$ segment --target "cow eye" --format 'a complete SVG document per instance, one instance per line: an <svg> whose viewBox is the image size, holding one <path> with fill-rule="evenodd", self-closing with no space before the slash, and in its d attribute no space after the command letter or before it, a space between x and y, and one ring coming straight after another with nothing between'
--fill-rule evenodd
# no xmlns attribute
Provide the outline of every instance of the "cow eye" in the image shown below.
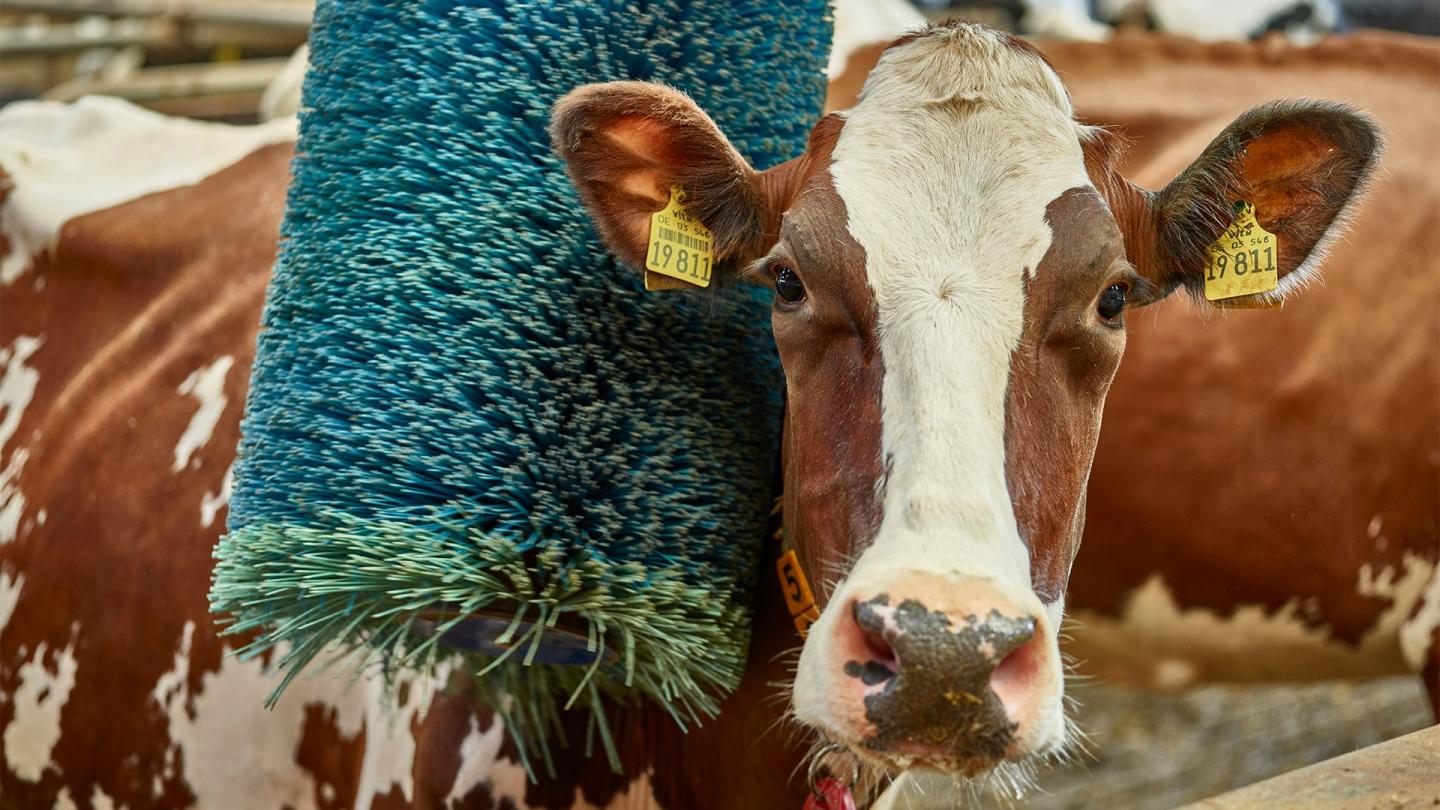
<svg viewBox="0 0 1440 810"><path fill-rule="evenodd" d="M778 297L786 303L795 303L805 298L805 288L798 275L791 266L781 265L774 269L775 290Z"/></svg>
<svg viewBox="0 0 1440 810"><path fill-rule="evenodd" d="M1126 305L1127 288L1122 284L1115 284L1106 288L1102 293L1097 302L1097 312L1103 321L1112 322L1121 315Z"/></svg>

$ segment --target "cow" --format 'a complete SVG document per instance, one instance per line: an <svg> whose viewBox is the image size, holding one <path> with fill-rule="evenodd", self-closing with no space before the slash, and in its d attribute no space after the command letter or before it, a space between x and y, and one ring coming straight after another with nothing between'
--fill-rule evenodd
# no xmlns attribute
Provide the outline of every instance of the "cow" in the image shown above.
<svg viewBox="0 0 1440 810"><path fill-rule="evenodd" d="M1303 47L1276 37L1256 45L1202 43L1171 36L1121 34L1109 50L1074 42L1039 43L1073 91L1080 118L1113 126L1128 137L1121 170L1143 183L1160 184L1183 169L1191 154L1249 106L1324 86L1326 94L1381 114L1393 147L1372 204L1358 212L1349 238L1336 244L1329 264L1345 271L1345 282L1318 285L1287 305L1285 314L1214 311L1171 299L1131 324L1126 359L1115 378L1089 487L1085 537L1068 593L1068 649L1086 673L1167 690L1211 682L1289 681L1420 672L1437 719L1440 709L1440 404L1432 373L1440 364L1440 280L1433 224L1440 215L1440 177L1428 168L1440 148L1440 107L1412 102L1440 95L1440 49L1429 39L1371 31ZM879 53L857 49L831 86L830 109L848 108ZM1392 291L1382 319L1355 317L1349 289L1366 283ZM1240 380L1284 380L1284 394L1234 399ZM1265 478L1264 510L1236 469ZM1200 431L1212 408L1235 415ZM1355 422L1363 413L1389 427L1382 433ZM1182 445L1187 464L1177 471L1172 453ZM1135 481L1172 481L1172 486L1137 488Z"/></svg>
<svg viewBox="0 0 1440 810"><path fill-rule="evenodd" d="M1118 174L1116 142L1105 131L1077 122L1069 95L1053 68L1031 44L979 26L951 22L903 37L884 51L853 108L820 119L802 156L762 172L748 165L709 117L684 95L661 85L621 82L581 87L556 103L551 136L608 248L628 266L648 267L650 214L683 188L690 212L712 231L715 264L722 279L774 287L773 329L787 384L783 471L785 528L808 575L821 577L820 612L799 655L792 692L793 714L833 773L927 768L967 776L1064 753L1068 740L1058 639L1067 583L1085 521L1085 493L1106 394L1124 349L1126 312L1159 302L1181 287L1199 295L1220 267L1206 256L1249 203L1281 246L1272 294L1240 300L1258 304L1295 297L1316 275L1321 254L1374 169L1382 146L1374 121L1346 106L1321 102L1275 102L1241 113L1162 191L1144 191ZM1236 272L1259 259L1239 257Z"/></svg>
<svg viewBox="0 0 1440 810"><path fill-rule="evenodd" d="M13 526L0 553L0 731L5 751L0 793L20 806L565 807L800 807L809 793L804 772L791 776L807 747L771 730L797 641L779 587L759 588L749 669L717 720L685 736L652 709L631 709L615 717L624 770L563 753L554 775L529 784L498 719L467 698L463 678L407 676L392 700L374 683L324 675L299 679L272 713L257 709L270 686L265 661L242 662L226 654L238 641L218 638L204 607L211 548L223 522L228 476L268 266L273 260L291 144L273 134L175 176L180 187L145 186L124 198L113 183L107 207L72 208L63 229L27 233L27 253L17 253L9 216L27 178L15 179L6 208L7 284L0 298L0 347L4 352L1 527ZM1068 121L1064 91L1040 57L1004 35L959 27L936 29L897 44L885 58L900 72L927 48L991 68L974 96L935 98L937 116L1008 110L1004 82L1028 78L1036 114L1054 116L1056 139L1035 156L1063 168L1076 185L1039 204L1042 223L1019 221L1037 239L1065 226L1053 247L1025 242L1037 266L1005 277L1024 286L1026 312L999 317L1037 350L1003 368L1002 392L1027 380L1023 401L1057 417L1067 402L1097 411L1105 369L1084 367L1092 352L1113 371L1124 332L1086 318L1159 298L1176 266L1145 238L1144 202L1184 199L1176 185L1151 198L1118 179L1105 135ZM791 388L786 446L787 524L828 616L812 629L796 692L806 690L804 678L851 681L892 697L902 659L872 658L825 672L854 592L878 582L879 531L916 516L949 527L938 499L912 516L884 508L902 480L926 495L908 444L883 437L882 389L905 382L905 358L890 356L858 304L852 340L832 321L833 357L800 352L777 311L777 333ZM1080 506L1033 446L1065 447L1087 464L1095 426L1082 420L1041 420L1001 404L1002 432L977 414L974 430L990 434L984 458L958 458L954 474L989 475L963 507L996 509L998 535L973 547L997 566L995 584L967 592L998 610L973 625L980 670L1018 640L1004 675L1033 697L999 758L1041 753L1046 720L1057 733L1059 674L1053 642L1064 586ZM835 214L837 149L872 120L852 114L820 122L808 153L779 173L807 179L800 201L784 219L789 232L837 235L821 247L867 263L884 245L859 254L841 230L813 231ZM1122 298L1095 278L1051 288L1076 249L1107 241L1118 259L1128 235L1141 250ZM791 266L805 293L798 312L836 294L866 296L865 265L843 263L831 279ZM1077 340L1056 370L1054 340L1033 341L1033 307L1060 307L1065 300L1077 308ZM887 605L874 594L847 617L879 629L860 640L900 646L889 625L912 627L917 611ZM729 250L765 248L720 226L744 224L744 207L725 207L736 220L705 218ZM972 361L995 373L1005 347L982 340ZM1000 735L990 692L979 698L992 752ZM100 152L74 174L96 180L117 167ZM1035 192L975 215L1032 212ZM1322 107L1316 122L1366 124L1349 112ZM696 186L698 204L748 186ZM1367 169L1374 161L1374 142L1344 155ZM1034 609L1029 617L998 614L1002 598ZM1342 165L1350 184L1335 206L1354 194L1364 171ZM1079 216L1100 223L1095 236L1071 235ZM1292 255L1286 286L1314 270ZM143 135L164 167L164 132ZM972 768L944 750L913 756ZM964 278L939 304L961 308ZM843 748L823 762L845 779ZM932 382L953 382L953 368L927 369ZM709 122L682 99L665 96L695 121ZM834 395L809 385L838 372ZM904 723L889 725L890 738L907 747ZM1054 390L1056 377L1096 388ZM946 450L957 440L947 434L926 450ZM1076 288L1102 285L1078 306ZM949 574L937 548L935 578ZM852 554L862 563L838 582ZM1015 179L1057 181L1038 171ZM817 451L844 463L816 464ZM888 108L882 89L871 110Z"/></svg>

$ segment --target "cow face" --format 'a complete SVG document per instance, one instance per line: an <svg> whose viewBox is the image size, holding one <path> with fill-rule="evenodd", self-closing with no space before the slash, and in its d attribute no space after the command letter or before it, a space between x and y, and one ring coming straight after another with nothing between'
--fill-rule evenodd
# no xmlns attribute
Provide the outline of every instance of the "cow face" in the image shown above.
<svg viewBox="0 0 1440 810"><path fill-rule="evenodd" d="M1125 346L1125 310L1153 302L1179 286L1201 287L1205 248L1229 225L1235 200L1252 201L1263 225L1279 236L1279 295L1288 294L1311 273L1314 251L1374 164L1378 139L1369 120L1340 106L1296 103L1262 107L1235 121L1169 188L1144 192L1115 175L1106 135L1075 122L1066 90L1041 56L1015 38L980 27L948 24L894 43L873 71L856 108L820 120L802 157L765 172L755 172L686 96L658 85L618 83L581 87L556 104L552 137L609 247L622 261L643 266L651 213L663 207L674 184L690 194L688 208L714 231L720 273L774 285L773 329L788 383L784 460L786 526L825 606L801 653L792 700L796 718L867 762L892 768L919 765L968 774L1063 747L1062 672L1056 638L1068 575L1083 525L1085 489L1106 393Z"/></svg>

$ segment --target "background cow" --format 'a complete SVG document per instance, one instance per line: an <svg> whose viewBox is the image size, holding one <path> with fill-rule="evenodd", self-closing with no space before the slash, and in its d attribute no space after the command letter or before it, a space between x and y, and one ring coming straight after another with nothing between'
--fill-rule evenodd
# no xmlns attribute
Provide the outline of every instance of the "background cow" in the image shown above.
<svg viewBox="0 0 1440 810"><path fill-rule="evenodd" d="M1373 32L1303 48L1276 40L1252 51L1173 39L1134 38L1103 54L1057 42L1046 51L1070 77L1083 116L1121 126L1136 144L1123 164L1128 175L1153 184L1181 169L1188 149L1216 131L1238 110L1267 99L1320 92L1381 115L1389 141L1385 170L1346 238L1333 247L1324 282L1286 303L1283 312L1210 312L1173 301L1132 323L1131 342L1111 394L1091 485L1086 535L1072 581L1073 652L1107 675L1172 687L1200 681L1333 678L1420 671L1440 717L1440 392L1436 377L1440 364L1440 176L1433 168L1440 153L1440 54L1431 41Z"/></svg>

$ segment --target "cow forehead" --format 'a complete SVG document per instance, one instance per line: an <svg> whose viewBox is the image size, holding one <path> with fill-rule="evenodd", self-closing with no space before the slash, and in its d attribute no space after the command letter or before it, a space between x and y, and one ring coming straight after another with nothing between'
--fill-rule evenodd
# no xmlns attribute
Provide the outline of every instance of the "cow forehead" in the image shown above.
<svg viewBox="0 0 1440 810"><path fill-rule="evenodd" d="M1034 272L1049 246L1051 233L1045 217L1047 206L1069 188L1090 185L1069 99L1053 70L1040 57L1003 34L967 25L932 30L888 51L872 75L859 104L848 113L834 150L831 174L848 213L851 233L867 253L867 271L881 314L913 296L952 298L1018 316L1024 272ZM1010 329L1018 340L1018 322Z"/></svg>

